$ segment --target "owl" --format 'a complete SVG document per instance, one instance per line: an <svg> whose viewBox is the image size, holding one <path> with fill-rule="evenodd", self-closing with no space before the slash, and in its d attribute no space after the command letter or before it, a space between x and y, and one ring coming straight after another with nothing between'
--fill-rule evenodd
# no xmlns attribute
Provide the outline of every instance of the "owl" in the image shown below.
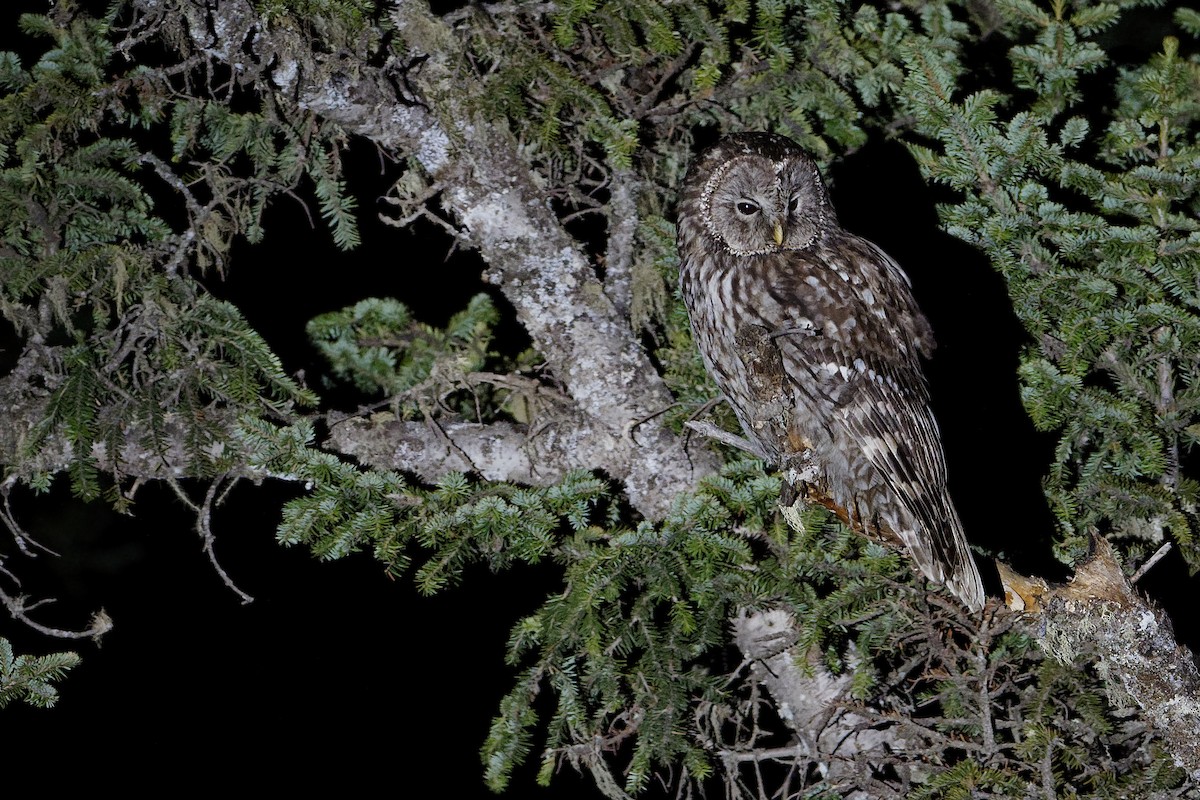
<svg viewBox="0 0 1200 800"><path fill-rule="evenodd" d="M792 139L767 133L742 133L726 137L693 161L677 208L681 288L695 337L709 371L731 405L749 441L763 458L781 468L790 485L826 500L850 525L905 547L924 575L945 585L972 611L982 608L985 592L947 488L945 460L920 360L933 354L932 328L915 303L907 276L881 248L840 228L818 168Z"/></svg>

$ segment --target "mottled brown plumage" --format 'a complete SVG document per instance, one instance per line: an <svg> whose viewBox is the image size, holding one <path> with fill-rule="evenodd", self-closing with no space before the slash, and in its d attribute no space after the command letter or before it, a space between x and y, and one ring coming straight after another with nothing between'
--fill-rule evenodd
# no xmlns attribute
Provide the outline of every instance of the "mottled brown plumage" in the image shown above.
<svg viewBox="0 0 1200 800"><path fill-rule="evenodd" d="M946 470L938 429L930 409L919 357L932 355L934 343L930 326L914 301L907 276L880 248L840 228L816 166L793 141L781 136L752 133L728 136L693 162L679 205L678 235L682 291L705 363L737 415L746 434L765 459L781 467L793 483L813 486L842 509L853 524L904 544L925 576L943 583L973 611L983 607L983 588L946 486Z"/></svg>

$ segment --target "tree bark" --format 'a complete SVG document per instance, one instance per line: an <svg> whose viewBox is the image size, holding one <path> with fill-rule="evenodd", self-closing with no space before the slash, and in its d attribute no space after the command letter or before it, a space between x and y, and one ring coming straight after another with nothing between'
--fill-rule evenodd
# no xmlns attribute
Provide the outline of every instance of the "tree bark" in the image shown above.
<svg viewBox="0 0 1200 800"><path fill-rule="evenodd" d="M688 447L657 418L675 401L627 323L607 294L591 262L553 214L506 129L471 113L470 95L480 91L453 31L420 1L399 0L392 18L414 65L406 74L417 98L401 98L384 70L357 63L351 69L334 58L315 54L291 31L262 29L244 0L220 5L221 25L202 24L207 9L195 6L192 30L203 35L198 44L208 55L228 60L250 42L262 63L273 64L270 74L279 94L394 153L413 157L441 192L441 205L459 223L461 243L477 249L489 267L484 277L505 295L539 352L577 406L576 428L589 430L590 465L621 481L632 504L650 519L663 516L673 498L719 467L717 457L701 443ZM503 431L496 444L513 441Z"/></svg>
<svg viewBox="0 0 1200 800"><path fill-rule="evenodd" d="M1052 585L1040 579L1022 576L1000 564L1000 570L1008 606L1025 614L1043 649L1052 657L1067 665L1094 658L1112 703L1118 707L1138 707L1146 721L1157 731L1178 766L1186 770L1193 779L1200 779L1200 686L1200 674L1192 653L1176 641L1172 625L1164 612L1136 591L1122 570L1107 539L1095 536L1090 555L1066 584Z"/></svg>

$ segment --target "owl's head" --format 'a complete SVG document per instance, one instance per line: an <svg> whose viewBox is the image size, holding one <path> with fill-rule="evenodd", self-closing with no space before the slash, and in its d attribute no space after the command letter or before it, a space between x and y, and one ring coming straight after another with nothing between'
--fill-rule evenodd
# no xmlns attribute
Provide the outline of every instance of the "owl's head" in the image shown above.
<svg viewBox="0 0 1200 800"><path fill-rule="evenodd" d="M827 193L816 165L795 142L785 137L766 133L741 133L725 137L701 156L689 172L686 193L693 197L698 189L698 213L705 229L730 253L741 256L807 248L814 243L822 230L836 223Z"/></svg>

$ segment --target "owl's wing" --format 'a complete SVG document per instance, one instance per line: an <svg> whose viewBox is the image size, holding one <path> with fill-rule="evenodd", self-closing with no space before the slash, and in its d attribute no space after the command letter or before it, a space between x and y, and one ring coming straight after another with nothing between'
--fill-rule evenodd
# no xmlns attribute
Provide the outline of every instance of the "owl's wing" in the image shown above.
<svg viewBox="0 0 1200 800"><path fill-rule="evenodd" d="M841 430L832 432L834 441L849 441L852 452L839 454L846 459L865 458L872 469L866 471L850 468L849 473L862 476L864 493L876 496L874 507L862 510L875 516L903 541L919 568L928 578L943 583L973 611L983 607L984 593L980 576L973 560L960 521L946 489L946 466L937 424L928 405L927 390L918 365L890 366L875 354L851 354L843 343L824 336L783 335L777 337L785 370L797 391L805 394L812 407L826 409L826 424ZM877 481L884 481L887 492L865 491ZM850 507L854 497L833 498ZM878 497L893 498L899 509Z"/></svg>
<svg viewBox="0 0 1200 800"><path fill-rule="evenodd" d="M861 446L861 451L909 514L900 516L891 522L894 531L904 542L921 570L932 579L943 583L973 611L982 608L984 600L982 582L968 546L961 522L948 494L945 461L937 424L924 397L915 397L892 376L869 369L854 378L846 403L836 408L834 417Z"/></svg>
<svg viewBox="0 0 1200 800"><path fill-rule="evenodd" d="M936 346L932 327L920 309L913 294L909 278L899 265L883 250L867 239L843 232L840 241L867 285L878 297L890 323L900 329L906 340L912 342L921 356L931 358Z"/></svg>

